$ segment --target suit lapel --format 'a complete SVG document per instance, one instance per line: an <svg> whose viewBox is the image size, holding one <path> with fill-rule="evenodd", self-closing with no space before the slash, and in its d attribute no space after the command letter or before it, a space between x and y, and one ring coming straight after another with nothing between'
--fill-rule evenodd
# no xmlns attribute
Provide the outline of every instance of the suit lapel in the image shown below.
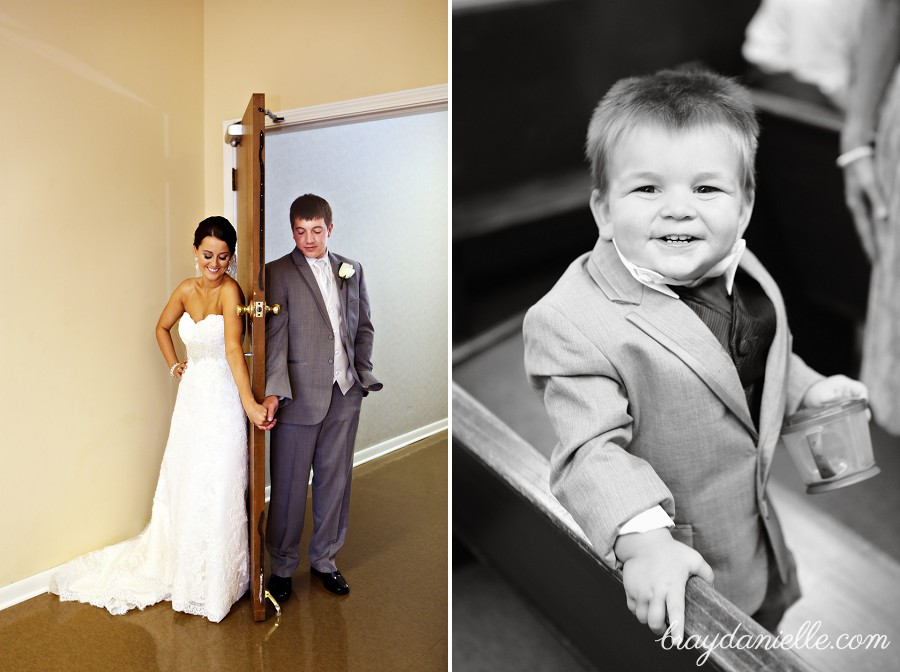
<svg viewBox="0 0 900 672"><path fill-rule="evenodd" d="M634 310L626 315L626 319L663 346L687 365L741 422L756 440L758 436L750 415L742 385L732 360L712 333L692 310L681 301L645 287L634 279L621 262L612 244L605 241L599 241L588 263L588 272L613 302L636 305Z"/></svg>
<svg viewBox="0 0 900 672"><path fill-rule="evenodd" d="M662 345L685 363L694 372L743 424L756 442L757 435L737 371L730 357L715 337L691 309L678 300L660 295L662 299L675 305L659 310L637 310L627 315L626 319Z"/></svg>
<svg viewBox="0 0 900 672"><path fill-rule="evenodd" d="M335 280L338 284L337 285L342 318L341 323L341 337L346 351L349 354L353 352L353 348L352 339L350 331L350 321L348 311L348 305L350 286L350 280L342 280L339 276L340 265L346 261L346 259L335 254L329 253Z"/></svg>
<svg viewBox="0 0 900 672"><path fill-rule="evenodd" d="M329 259L333 275L335 286L338 290L339 302L340 300L341 313L344 317L346 322L348 298L348 286L349 282L341 279L338 274L341 265L345 260L334 253L329 252Z"/></svg>
<svg viewBox="0 0 900 672"><path fill-rule="evenodd" d="M776 284L753 254L746 250L741 265L760 285L773 304L776 312L776 332L767 358L764 386L760 413L759 468L760 485L765 485L784 417L786 401L786 383L787 360L791 349L785 308Z"/></svg>
<svg viewBox="0 0 900 672"><path fill-rule="evenodd" d="M677 300L645 287L634 279L621 262L612 244L601 240L591 254L587 266L588 273L610 300L622 304L632 304L636 307L625 318L662 345L689 366L742 423L757 443L759 464L758 475L761 487L765 485L781 430L786 402L786 380L787 360L791 352L786 313L777 285L753 254L746 250L740 266L758 282L773 304L776 314L776 332L768 354L758 430L754 427L740 380L732 361L716 338L689 307Z"/></svg>
<svg viewBox="0 0 900 672"><path fill-rule="evenodd" d="M323 319L330 328L331 324L326 305L325 304L318 283L315 278L314 273L305 257L296 247L292 252L292 259L299 274L309 290L310 294L313 298Z"/></svg>

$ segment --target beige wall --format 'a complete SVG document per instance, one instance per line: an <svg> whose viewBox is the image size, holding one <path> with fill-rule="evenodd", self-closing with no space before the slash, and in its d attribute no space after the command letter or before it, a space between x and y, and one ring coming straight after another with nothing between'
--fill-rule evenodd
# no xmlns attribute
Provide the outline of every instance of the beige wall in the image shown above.
<svg viewBox="0 0 900 672"><path fill-rule="evenodd" d="M137 534L147 520L175 393L152 333L159 312L177 281L194 273L189 240L198 219L222 211L222 121L241 114L252 91L266 92L271 109L288 109L447 82L447 4L441 0L345 0L298 3L288 0L269 1L249 17L237 0L156 0L151 3L122 3L115 0L44 1L0 4L0 120L4 129L0 162L0 226L5 242L7 325L0 340L7 362L0 389L4 426L0 455L0 540L0 588L48 569L80 553Z"/></svg>
<svg viewBox="0 0 900 672"><path fill-rule="evenodd" d="M154 324L175 282L193 271L189 235L203 210L202 105L202 1L158 0L152 3L122 3L115 0L43 0L39 3L0 4L0 124L4 130L0 158L0 225L3 234L7 308L1 346L7 362L0 388L4 429L0 457L0 537L5 545L0 564L0 587L59 564L74 555L139 532L147 520L173 398L173 388L154 338Z"/></svg>
<svg viewBox="0 0 900 672"><path fill-rule="evenodd" d="M248 3L237 0L207 0L205 12L205 193L208 212L222 211L223 204L222 122L242 116L251 93L265 93L268 108L274 112L439 84L448 83L448 2L444 0L327 0L300 3L295 0L270 0L265 3Z"/></svg>

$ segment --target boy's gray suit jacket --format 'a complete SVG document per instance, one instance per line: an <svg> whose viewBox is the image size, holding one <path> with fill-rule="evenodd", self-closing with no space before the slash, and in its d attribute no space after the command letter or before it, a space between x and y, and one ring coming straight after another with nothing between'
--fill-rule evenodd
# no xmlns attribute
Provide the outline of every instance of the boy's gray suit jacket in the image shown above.
<svg viewBox="0 0 900 672"><path fill-rule="evenodd" d="M597 551L610 562L616 561L612 549L619 527L636 515L660 504L677 522L672 536L696 549L715 570L715 587L745 612L754 614L766 595L768 568L766 538L770 541L787 601L796 590L792 558L764 489L784 417L796 411L807 388L822 377L793 354L783 301L774 280L748 250L739 265L758 281L774 305L778 324L767 360L759 430L755 429L734 363L713 334L686 304L637 283L621 262L611 242L600 240L593 250L573 262L551 291L527 312L524 325L525 365L531 381L542 395L559 441L551 457L551 490L584 530Z"/></svg>
<svg viewBox="0 0 900 672"><path fill-rule="evenodd" d="M334 374L334 336L327 309L313 271L300 251L295 247L291 253L266 265L266 298L269 305L278 304L282 307L279 315L268 315L266 334L266 396L273 395L283 397L278 414L279 421L296 424L313 425L323 420L330 406ZM329 251L328 255L344 318L344 328L341 337L349 359L351 375L362 388L364 394L381 389L382 385L373 375L371 358L374 332L370 317L368 297L361 264ZM339 279L338 273L341 263L351 264L356 271L348 280Z"/></svg>

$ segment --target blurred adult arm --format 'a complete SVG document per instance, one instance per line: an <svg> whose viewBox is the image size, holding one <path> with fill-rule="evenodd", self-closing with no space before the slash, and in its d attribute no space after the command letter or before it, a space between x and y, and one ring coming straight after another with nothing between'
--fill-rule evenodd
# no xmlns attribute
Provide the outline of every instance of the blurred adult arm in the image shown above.
<svg viewBox="0 0 900 672"><path fill-rule="evenodd" d="M879 115L885 92L900 58L900 0L868 0L863 12L849 90L847 111L841 134L841 154L869 145L874 141ZM843 166L845 185L845 198L864 248L870 259L874 261L877 256L875 241L877 228L885 224L887 217L886 197L877 181L872 155L858 158Z"/></svg>

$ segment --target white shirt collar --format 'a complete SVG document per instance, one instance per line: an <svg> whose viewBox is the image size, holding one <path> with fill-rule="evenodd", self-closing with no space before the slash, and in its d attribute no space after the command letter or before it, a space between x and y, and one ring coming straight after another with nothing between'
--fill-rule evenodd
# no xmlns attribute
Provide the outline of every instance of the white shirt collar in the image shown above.
<svg viewBox="0 0 900 672"><path fill-rule="evenodd" d="M741 258L746 248L746 241L742 238L737 241L728 255L700 278L693 280L679 280L667 277L653 270L638 267L625 258L614 241L612 241L619 257L625 267L636 280L642 284L661 293L676 299L681 298L668 285L695 287L710 278L725 276L726 288L729 296L732 292L734 278Z"/></svg>
<svg viewBox="0 0 900 672"><path fill-rule="evenodd" d="M329 255L327 249L325 253L321 258L316 258L304 257L308 263L311 267L315 265L315 263L321 259L329 261Z"/></svg>

